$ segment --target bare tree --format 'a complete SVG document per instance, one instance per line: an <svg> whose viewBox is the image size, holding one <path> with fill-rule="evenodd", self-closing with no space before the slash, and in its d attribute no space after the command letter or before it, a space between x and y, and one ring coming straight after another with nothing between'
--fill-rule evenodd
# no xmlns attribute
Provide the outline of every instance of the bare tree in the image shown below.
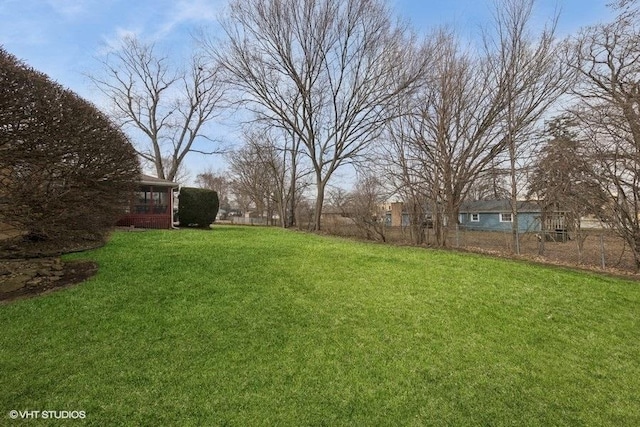
<svg viewBox="0 0 640 427"><path fill-rule="evenodd" d="M169 157L163 157L162 164L164 172L164 176L167 177L173 175L172 181L183 185L189 181L191 176L190 172L187 167L187 163L183 162L176 166L174 162L176 159Z"/></svg>
<svg viewBox="0 0 640 427"><path fill-rule="evenodd" d="M367 239L372 240L386 241L385 224L385 212L383 208L383 203L388 199L388 191L383 184L380 178L375 173L368 171L359 177L353 190L348 194L347 199L343 206L344 211L353 220L356 227L362 231Z"/></svg>
<svg viewBox="0 0 640 427"><path fill-rule="evenodd" d="M510 186L509 179L510 171L499 166L499 159L494 159L483 174L475 179L467 194L466 200L472 201L481 200L505 200L510 198Z"/></svg>
<svg viewBox="0 0 640 427"><path fill-rule="evenodd" d="M239 195L245 195L249 197L259 212L268 212L268 218L273 218L273 213L277 212L280 225L284 227L289 227L295 224L296 205L300 200L306 185L305 176L305 169L300 167L297 163L297 151L292 149L288 142L281 142L283 136L280 129L267 129L256 127L245 131L243 138L245 142L241 148L230 153L229 159L234 191Z"/></svg>
<svg viewBox="0 0 640 427"><path fill-rule="evenodd" d="M260 143L255 134L245 134L246 144L237 150L232 151L228 154L229 168L232 178L232 187L237 197L249 199L255 208L256 212L263 218L266 212L267 221L271 223L275 207L274 195L277 191L277 184L274 180L271 165L264 161L264 157L268 155L265 146Z"/></svg>
<svg viewBox="0 0 640 427"><path fill-rule="evenodd" d="M424 173L422 157L413 149L414 135L411 131L410 121L407 115L400 115L388 124L387 135L389 144L382 144L378 147L380 151L379 156L382 161L383 174L389 180L392 192L402 199L407 208L409 216L411 238L414 244L420 245L425 242L426 209L428 202L427 197L429 185ZM400 108L407 112L412 108L409 103Z"/></svg>
<svg viewBox="0 0 640 427"><path fill-rule="evenodd" d="M510 170L513 200L517 197L517 161L522 152L523 145L532 129L549 107L566 88L569 73L561 68L554 36L555 22L537 38L531 36L528 29L534 0L505 0L496 4L495 28L493 34L485 36L485 48L477 52L461 46L455 34L451 30L440 29L432 34L428 50L439 54L430 59L430 67L411 102L390 125L390 139L394 142L396 175L406 188L415 188L409 199L426 201L437 244L445 246L449 230L457 224L460 204L476 190L480 181L489 182L497 195L502 179L501 170ZM517 230L517 212L513 212L514 230ZM509 169L501 168L501 162L508 159Z"/></svg>
<svg viewBox="0 0 640 427"><path fill-rule="evenodd" d="M495 75L486 59L475 57L461 46L452 31L438 30L432 37L428 51L439 53L430 59L430 67L419 90L404 110L389 126L392 146L396 151L393 155L396 172L411 193L410 199L417 213L421 211L429 213L438 246L446 244L449 228L457 224L460 205L466 197L476 179L492 167L493 160L504 151L506 140L498 131L498 125L503 114L504 96L499 86L494 83Z"/></svg>
<svg viewBox="0 0 640 427"><path fill-rule="evenodd" d="M504 97L505 114L503 118L503 133L506 141L511 193L512 227L515 253L520 254L520 247L517 205L520 180L517 172L523 169L518 160L531 154L529 144L533 141L532 132L543 116L572 83L573 71L562 63L559 55L561 46L555 39L557 14L537 37L532 34L532 14L535 0L498 0L495 4L493 33L485 36L485 47L500 90Z"/></svg>
<svg viewBox="0 0 640 427"><path fill-rule="evenodd" d="M406 27L392 22L389 11L381 0L233 0L227 18L222 24L227 37L226 45L214 45L208 40L203 40L214 58L220 61L229 79L242 94L244 103L261 121L283 127L300 142L313 167L316 189L314 228L319 230L326 186L337 169L358 159L373 141L379 137L397 99L410 93L426 64L421 56L412 54L413 39L407 36Z"/></svg>
<svg viewBox="0 0 640 427"><path fill-rule="evenodd" d="M224 172L216 172L210 168L198 174L195 181L199 187L216 191L218 193L220 209L226 210L227 211L231 209L230 203L231 185L230 181Z"/></svg>
<svg viewBox="0 0 640 427"><path fill-rule="evenodd" d="M568 64L580 74L580 84L575 92L580 104L571 111L581 127L593 176L600 184L604 197L594 207L600 214L629 245L633 251L637 268L640 269L640 33L638 1L623 1L618 4L618 15L613 22L584 28L573 41L573 49L569 51Z"/></svg>
<svg viewBox="0 0 640 427"><path fill-rule="evenodd" d="M386 227L385 220L386 214L385 203L389 196L390 192L383 182L383 178L372 168L360 170L354 187L350 190L340 187L332 186L328 188L326 201L334 213L338 213L343 217L342 224L348 224L347 234L351 234L356 229L360 236L369 240L386 241ZM342 230L336 230L340 235Z"/></svg>
<svg viewBox="0 0 640 427"><path fill-rule="evenodd" d="M268 168L275 186L274 199L276 203L282 227L293 227L296 223L296 204L301 199L304 190L308 185L307 177L311 171L301 163L300 139L284 127L274 127L265 128L259 128L252 132L246 142L256 147L260 163Z"/></svg>
<svg viewBox="0 0 640 427"><path fill-rule="evenodd" d="M346 213L348 209L348 204L350 195L348 190L342 187L335 186L331 186L327 188L326 204L332 208L343 213Z"/></svg>
<svg viewBox="0 0 640 427"><path fill-rule="evenodd" d="M88 75L92 82L107 98L111 104L114 119L130 131L133 140L141 139L136 145L138 153L143 160L152 164L159 178L175 180L186 156L190 153L211 154L220 153L216 150L207 150L197 147L197 140L211 140L204 134L204 126L219 114L225 91L219 75L219 68L195 54L185 70L173 66L169 57L158 53L158 49L152 44L146 44L133 37L125 37L118 49L111 52L101 62L105 72L101 75Z"/></svg>

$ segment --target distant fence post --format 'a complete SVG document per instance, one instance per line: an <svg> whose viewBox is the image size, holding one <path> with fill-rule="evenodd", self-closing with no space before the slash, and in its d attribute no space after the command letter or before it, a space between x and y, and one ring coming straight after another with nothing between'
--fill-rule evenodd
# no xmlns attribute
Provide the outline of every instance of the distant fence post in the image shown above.
<svg viewBox="0 0 640 427"><path fill-rule="evenodd" d="M605 252L604 239L604 235L602 234L600 234L600 243L601 261L601 265L602 269L605 269L606 265L605 264Z"/></svg>

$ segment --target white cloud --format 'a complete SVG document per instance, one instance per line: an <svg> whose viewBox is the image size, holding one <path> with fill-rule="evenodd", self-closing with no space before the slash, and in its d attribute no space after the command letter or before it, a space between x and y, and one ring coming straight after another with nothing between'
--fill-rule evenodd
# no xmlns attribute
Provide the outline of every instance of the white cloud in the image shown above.
<svg viewBox="0 0 640 427"><path fill-rule="evenodd" d="M75 18L83 14L84 14L91 2L92 1L70 0L47 0L48 5L54 10L54 12L66 18Z"/></svg>
<svg viewBox="0 0 640 427"><path fill-rule="evenodd" d="M172 4L167 13L167 20L161 25L154 38L159 39L164 37L171 32L177 27L185 23L207 23L216 21L226 2L219 0L180 0Z"/></svg>
<svg viewBox="0 0 640 427"><path fill-rule="evenodd" d="M141 32L140 30L128 29L117 27L115 31L115 34L107 36L102 36L102 46L98 50L97 54L101 56L120 49L122 40L126 38L138 38Z"/></svg>

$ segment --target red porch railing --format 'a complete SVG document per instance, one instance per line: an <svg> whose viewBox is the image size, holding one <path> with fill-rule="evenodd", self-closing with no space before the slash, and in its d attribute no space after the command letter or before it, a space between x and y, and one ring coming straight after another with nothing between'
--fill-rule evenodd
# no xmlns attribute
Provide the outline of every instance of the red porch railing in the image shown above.
<svg viewBox="0 0 640 427"><path fill-rule="evenodd" d="M139 228L169 229L172 225L172 220L171 215L136 214L127 214L118 221L117 225L129 227L132 226Z"/></svg>

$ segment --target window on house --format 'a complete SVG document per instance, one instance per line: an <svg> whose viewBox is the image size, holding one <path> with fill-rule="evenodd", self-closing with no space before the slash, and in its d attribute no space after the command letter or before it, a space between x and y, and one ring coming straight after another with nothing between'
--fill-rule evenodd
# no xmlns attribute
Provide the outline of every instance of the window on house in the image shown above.
<svg viewBox="0 0 640 427"><path fill-rule="evenodd" d="M161 214L166 213L168 209L167 196L166 191L153 191L153 203L154 201L153 212L155 214Z"/></svg>
<svg viewBox="0 0 640 427"><path fill-rule="evenodd" d="M470 221L473 222L479 222L479 214L477 213L473 213L471 214L470 215Z"/></svg>
<svg viewBox="0 0 640 427"><path fill-rule="evenodd" d="M136 194L134 209L134 212L140 214L145 214L150 212L151 202L151 191L150 187L140 187Z"/></svg>
<svg viewBox="0 0 640 427"><path fill-rule="evenodd" d="M500 216L500 222L512 222L512 214L510 213L501 213Z"/></svg>

